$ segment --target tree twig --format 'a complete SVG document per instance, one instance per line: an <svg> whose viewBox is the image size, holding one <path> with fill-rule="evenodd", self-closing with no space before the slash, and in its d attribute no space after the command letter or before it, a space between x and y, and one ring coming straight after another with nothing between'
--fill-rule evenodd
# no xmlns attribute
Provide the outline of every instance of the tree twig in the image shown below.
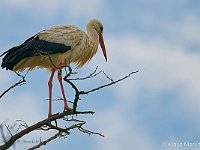
<svg viewBox="0 0 200 150"><path fill-rule="evenodd" d="M98 87L87 91L80 91L80 94L84 95L85 94L89 94L90 93L101 89L112 85L124 80L125 79L129 77L133 74L137 73L139 71L135 71L128 74L128 75L115 81L113 80L109 83Z"/></svg>
<svg viewBox="0 0 200 150"><path fill-rule="evenodd" d="M18 86L20 86L26 83L25 76L19 75L21 74L15 73L19 76L23 78L21 79L16 83L11 86L0 95L0 99L7 93L12 89Z"/></svg>
<svg viewBox="0 0 200 150"><path fill-rule="evenodd" d="M43 141L36 145L28 149L29 150L34 150L41 147L42 146L43 146L55 139L59 137L63 132L64 131L61 131L59 132L53 136L44 141Z"/></svg>
<svg viewBox="0 0 200 150"><path fill-rule="evenodd" d="M5 126L7 129L11 137L14 135L12 134L10 128L9 130L9 125L4 124L6 125Z"/></svg>
<svg viewBox="0 0 200 150"><path fill-rule="evenodd" d="M0 134L4 143L5 142L7 141L3 128L3 125L0 125L0 133L2 134Z"/></svg>
<svg viewBox="0 0 200 150"><path fill-rule="evenodd" d="M72 81L73 80L83 80L87 79L92 78L98 75L103 71L101 69L98 73L97 71L98 69L98 65L93 72L87 76L85 77L79 78L81 77L77 78L76 78L67 79Z"/></svg>
<svg viewBox="0 0 200 150"><path fill-rule="evenodd" d="M71 111L64 111L64 112L53 115L50 117L30 126L23 130L19 132L14 135L7 141L2 145L0 146L0 150L4 150L9 148L9 147L15 143L15 141L27 134L42 127L44 125L49 125L52 121L63 118L65 116L69 115L86 114L94 114L94 112L90 111L78 112L80 111L75 112Z"/></svg>
<svg viewBox="0 0 200 150"><path fill-rule="evenodd" d="M100 135L98 136L105 137L103 134L96 132L91 131L83 128L84 127L79 127L78 130L89 135L89 136L93 134Z"/></svg>
<svg viewBox="0 0 200 150"><path fill-rule="evenodd" d="M86 122L72 117L81 114L94 114L94 112L92 111L77 111L78 100L79 101L80 100L80 96L83 95L88 94L101 89L112 85L122 81L126 79L135 73L139 72L138 71L132 72L125 76L117 80L114 80L111 78L103 71L102 70L98 71L98 67L96 67L96 68L92 73L85 77L73 78L68 78L73 74L74 74L71 67L66 65L59 68L55 68L58 69L65 67L66 76L62 79L65 81L70 85L75 92L74 99L72 102L73 104L73 109L70 111L65 111L61 113L58 113L53 115L48 118L38 122L30 126L28 126L26 122L21 120L17 120L19 123L19 127L16 133L17 134L12 134L12 133L9 128L9 126L6 126L10 135L11 135L10 139L7 140L4 133L3 128L4 127L0 126L0 132L2 133L2 137L5 143L2 145L0 145L0 150L4 150L9 148L11 146L19 139L27 134L28 134L34 131L39 130L44 132L48 132L50 130L54 130L58 132L54 135L48 138L44 141L42 141L38 144L28 149L31 150L36 149L42 146L59 137L66 137L70 134L70 130L71 130L75 128L79 130L81 132L85 133L89 135L95 134L104 137L104 135L100 133L91 131L84 128L83 127L83 126ZM80 90L74 82L75 81L80 81L80 82L87 79L93 78L102 73L102 71L104 75L110 82L106 84L100 86L86 91ZM16 83L4 92L4 93L0 95L0 99L2 97L13 88L17 86L19 86L25 83L25 76L21 76L20 74L16 74L22 78L20 81ZM65 121L72 125L68 126L62 127L58 126L57 120ZM52 64L54 65L52 60L49 58ZM52 124L53 121L55 121L55 125ZM62 100L62 98L58 98L58 100ZM71 119L67 119L70 115ZM48 54L47 55L50 57ZM67 70L68 67L68 72Z"/></svg>

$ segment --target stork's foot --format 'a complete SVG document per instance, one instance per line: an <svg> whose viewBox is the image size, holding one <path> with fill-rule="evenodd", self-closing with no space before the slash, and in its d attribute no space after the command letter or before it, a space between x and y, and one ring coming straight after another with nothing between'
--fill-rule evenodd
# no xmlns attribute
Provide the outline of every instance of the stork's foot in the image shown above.
<svg viewBox="0 0 200 150"><path fill-rule="evenodd" d="M48 119L49 118L53 116L57 114L55 114L49 113L48 115Z"/></svg>
<svg viewBox="0 0 200 150"><path fill-rule="evenodd" d="M64 106L64 111L72 111L73 109L68 106Z"/></svg>
<svg viewBox="0 0 200 150"><path fill-rule="evenodd" d="M48 114L48 118L50 118L52 115L53 114Z"/></svg>
<svg viewBox="0 0 200 150"><path fill-rule="evenodd" d="M59 114L60 113L55 113L57 114L48 114L48 118Z"/></svg>

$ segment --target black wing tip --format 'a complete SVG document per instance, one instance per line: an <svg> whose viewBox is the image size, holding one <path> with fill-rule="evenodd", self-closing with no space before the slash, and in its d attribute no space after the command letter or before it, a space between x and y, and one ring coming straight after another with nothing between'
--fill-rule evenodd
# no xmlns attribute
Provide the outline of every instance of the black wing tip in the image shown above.
<svg viewBox="0 0 200 150"><path fill-rule="evenodd" d="M0 57L3 57L1 66L3 70L5 68L6 70L10 70L13 71L14 66L21 60L16 58L18 57L21 57L23 60L22 54L24 54L20 52L24 52L22 51L27 50L27 47L26 47L29 42L30 41L34 39L36 36L37 38L37 34L27 39L25 42L18 46L13 47L1 54Z"/></svg>
<svg viewBox="0 0 200 150"><path fill-rule="evenodd" d="M12 63L10 64L2 62L1 67L3 70L5 68L7 70L11 70L12 71L14 67L14 65Z"/></svg>
<svg viewBox="0 0 200 150"><path fill-rule="evenodd" d="M22 44L18 46L12 48L8 50L2 54L0 56L1 57L5 55L5 56L3 59L1 66L3 69L6 68L6 70L13 70L14 66L20 62L22 60L26 58L36 56L41 54L44 55L49 55L59 53L63 53L71 49L71 46L66 46L65 44L59 43L50 42L45 40L39 39L38 36L35 35L27 40Z"/></svg>
<svg viewBox="0 0 200 150"><path fill-rule="evenodd" d="M2 60L1 67L3 70L6 66L6 63L4 62L4 58ZM3 53L0 57L2 57L4 55ZM4 53L5 53L5 52L4 51Z"/></svg>
<svg viewBox="0 0 200 150"><path fill-rule="evenodd" d="M6 68L5 67L5 64L3 62L1 65L2 69Z"/></svg>
<svg viewBox="0 0 200 150"><path fill-rule="evenodd" d="M9 50L6 51L0 55L1 58L3 56L9 52Z"/></svg>
<svg viewBox="0 0 200 150"><path fill-rule="evenodd" d="M16 56L15 55L14 53L13 55L12 47L11 49L3 53L1 56L5 56L2 58L1 68L4 69L5 68L7 70L11 70L12 71L15 65L16 65L14 61L12 60L10 60L11 57L11 59Z"/></svg>

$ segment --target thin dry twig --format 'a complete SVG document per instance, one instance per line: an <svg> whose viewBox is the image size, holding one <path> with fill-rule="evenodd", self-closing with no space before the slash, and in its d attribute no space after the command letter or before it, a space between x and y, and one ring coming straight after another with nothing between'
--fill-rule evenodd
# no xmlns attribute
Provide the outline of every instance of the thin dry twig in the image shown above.
<svg viewBox="0 0 200 150"><path fill-rule="evenodd" d="M57 126L51 125L53 124L48 124L50 130L51 129L58 130L60 133L61 131L69 135L71 133L69 131L63 128L61 128Z"/></svg>
<svg viewBox="0 0 200 150"><path fill-rule="evenodd" d="M40 49L39 50L36 46L35 49L36 47L36 52L42 57L46 58L47 55L49 57L47 58L51 61L50 62L55 69L59 69L60 68L56 66L53 61L49 53L45 52Z"/></svg>
<svg viewBox="0 0 200 150"><path fill-rule="evenodd" d="M112 85L124 80L129 77L133 74L137 73L139 71L135 71L128 74L128 75L115 81L113 81L107 84L105 84L96 88L86 91L80 91L80 94L84 95L85 94L89 94L90 93L101 89Z"/></svg>
<svg viewBox="0 0 200 150"><path fill-rule="evenodd" d="M2 138L3 141L1 142L6 142L7 140L3 129L3 125L0 125L0 133L2 134L0 134Z"/></svg>
<svg viewBox="0 0 200 150"><path fill-rule="evenodd" d="M103 71L104 76L109 80L112 82L114 82L114 80L112 79Z"/></svg>
<svg viewBox="0 0 200 150"><path fill-rule="evenodd" d="M2 145L0 146L0 150L4 150L7 149L15 143L15 141L19 139L25 135L33 131L40 129L41 127L45 125L50 126L48 125L52 123L50 122L57 120L57 119L61 119L65 116L75 115L82 114L94 114L94 112L90 111L78 112L80 111L75 112L71 111L63 111L65 112L55 114L50 117L30 126L23 130L19 132L14 135L7 141ZM68 128L65 130L70 130L73 128L71 127L72 128Z"/></svg>
<svg viewBox="0 0 200 150"><path fill-rule="evenodd" d="M78 130L89 135L90 137L90 135L94 135L94 134L98 135L102 137L105 137L103 134L96 132L91 131L83 128L84 127L79 127Z"/></svg>
<svg viewBox="0 0 200 150"><path fill-rule="evenodd" d="M58 130L58 133L44 141L43 141L36 145L28 149L29 150L33 150L41 147L42 146L43 146L55 139L59 137L66 136L66 134L69 135L69 131L73 129L78 128L81 132L86 133L88 132L89 133L91 132L91 134L95 134L102 135L97 133L87 130L85 130L81 127L85 124L85 122L81 122L76 124L69 126L71 127L61 128L58 127L51 125L50 124L51 128L51 129L55 129Z"/></svg>
<svg viewBox="0 0 200 150"><path fill-rule="evenodd" d="M28 128L28 124L24 121L20 119L16 120L19 124L20 127Z"/></svg>
<svg viewBox="0 0 200 150"><path fill-rule="evenodd" d="M7 126L5 123L5 126L9 133L12 138L13 134L12 134L10 129L8 128L10 128L8 124Z"/></svg>
<svg viewBox="0 0 200 150"><path fill-rule="evenodd" d="M102 71L101 69L98 73L97 71L98 69L98 65L93 72L87 76L86 77L78 78L72 78L67 80L72 80L70 81L75 80L83 80L95 77L101 73Z"/></svg>
<svg viewBox="0 0 200 150"><path fill-rule="evenodd" d="M72 116L74 115L85 114L93 114L95 113L91 111L87 111L79 112L81 111L76 111L79 99L80 100L81 95L89 94L90 93L101 89L112 85L122 81L129 77L133 74L138 72L139 71L132 72L124 77L117 80L114 80L111 78L103 71L102 70L98 71L98 67L90 74L88 76L80 78L68 78L73 74L75 74L70 66L66 66L66 65L56 69L60 69L63 67L65 67L66 76L63 78L72 88L75 92L74 99L72 102L73 103L73 107L72 111L65 111L61 113L58 113L53 115L48 118L38 122L30 126L28 126L26 122L21 120L17 120L18 124L19 122L19 127L16 133L17 134L13 134L8 130L11 136L7 141L5 136L4 135L3 128L4 127L0 126L0 132L2 133L2 137L5 143L2 145L0 145L0 150L8 149L11 146L15 143L15 141L28 134L34 131L39 130L44 131L42 132L47 132L50 130L54 130L58 132L44 141L42 141L38 144L28 149L31 150L36 149L42 146L59 137L67 137L70 133L71 130L76 128L77 129L81 132L90 135L96 134L97 135L104 137L104 135L100 133L91 131L84 128L83 129L83 125L87 123L86 122L82 120L76 119ZM80 81L96 77L98 75L103 72L104 75L110 82L106 84L100 86L87 91L79 90L78 86L72 81ZM17 83L9 88L0 98L6 93L12 89L13 88L19 85L24 84L25 80L25 76L18 75L22 77L22 79ZM57 120L65 121L67 123L73 125L62 127L58 126L58 124ZM62 98L58 98L57 100L63 100ZM53 61L49 58L52 64L53 64ZM5 128L9 129L9 125ZM55 125L52 124L52 122L55 122ZM67 118L71 116L71 119ZM67 69L68 67L68 71L67 73Z"/></svg>
<svg viewBox="0 0 200 150"><path fill-rule="evenodd" d="M18 124L18 129L17 127L16 133L17 133L21 130L28 128L28 124L24 121L19 119L17 120L16 120Z"/></svg>
<svg viewBox="0 0 200 150"><path fill-rule="evenodd" d="M53 140L54 140L60 136L62 136L60 135L64 132L61 131L59 132L53 136L52 136L46 140L41 142L38 144L28 149L29 150L34 150L40 148L40 147L45 145Z"/></svg>
<svg viewBox="0 0 200 150"><path fill-rule="evenodd" d="M51 100L54 101L64 101L64 99L63 98L58 96L57 98ZM73 101L70 101L68 100L66 101L73 104ZM42 100L45 101L49 101L49 99L44 99L46 100Z"/></svg>
<svg viewBox="0 0 200 150"><path fill-rule="evenodd" d="M27 77L25 76L27 75L23 76L15 72L16 74L22 78L23 79L21 79L17 82L11 86L0 95L0 99L7 93L12 89L18 86L20 86L26 83L25 77Z"/></svg>

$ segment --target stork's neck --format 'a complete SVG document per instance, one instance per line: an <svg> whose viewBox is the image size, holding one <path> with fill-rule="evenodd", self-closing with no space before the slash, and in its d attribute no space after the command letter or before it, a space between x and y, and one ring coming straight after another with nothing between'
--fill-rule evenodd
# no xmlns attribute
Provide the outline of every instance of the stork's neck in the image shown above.
<svg viewBox="0 0 200 150"><path fill-rule="evenodd" d="M89 38L90 41L96 45L100 44L99 43L99 36L96 30L95 30L94 26L93 26L89 23L87 26L87 34Z"/></svg>

